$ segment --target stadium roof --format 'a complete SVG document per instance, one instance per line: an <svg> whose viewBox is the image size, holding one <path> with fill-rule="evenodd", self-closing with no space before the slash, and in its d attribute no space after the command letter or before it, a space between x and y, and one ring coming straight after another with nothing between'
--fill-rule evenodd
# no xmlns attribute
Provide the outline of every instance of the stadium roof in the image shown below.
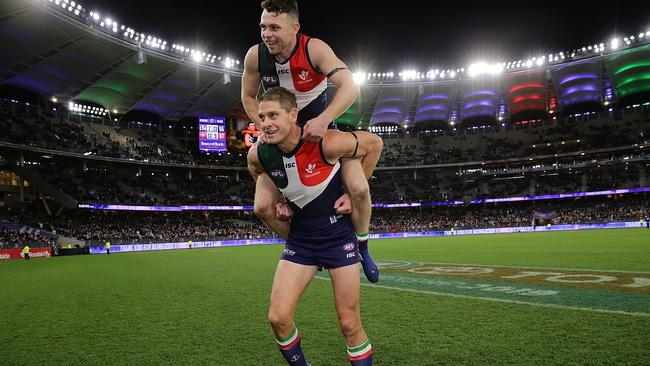
<svg viewBox="0 0 650 366"><path fill-rule="evenodd" d="M44 96L53 96L62 102L70 100L89 105L95 104L122 115L133 109L154 113L164 119L176 120L186 116L213 115L225 115L239 102L240 82L237 71L228 71L194 62L190 63L153 50L146 50L54 11L46 6L29 1L5 0L0 5L0 79L3 84L35 91ZM232 73L232 77L224 78L224 72Z"/></svg>
<svg viewBox="0 0 650 366"><path fill-rule="evenodd" d="M240 104L240 67L235 61L161 40L100 16L69 0L5 0L0 3L0 84L32 90L47 98L54 97L64 106L70 102L97 107L114 115L123 116L132 111L144 111L172 121L188 117L227 115ZM422 73L414 71L392 74L357 74L357 80L365 82L361 96L336 122L352 126L389 124L407 128L422 126L451 129L456 124L488 124L510 119L514 116L549 115L560 109L586 103L602 106L627 98L650 93L650 33L641 33L606 44L600 43L572 51L543 55L535 59L513 61L497 65L477 64L471 67Z"/></svg>

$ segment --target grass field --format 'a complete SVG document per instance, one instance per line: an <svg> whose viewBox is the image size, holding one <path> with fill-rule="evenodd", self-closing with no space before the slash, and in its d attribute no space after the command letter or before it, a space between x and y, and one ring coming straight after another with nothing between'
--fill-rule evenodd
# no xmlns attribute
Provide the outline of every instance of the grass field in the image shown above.
<svg viewBox="0 0 650 366"><path fill-rule="evenodd" d="M284 365L266 320L269 291L281 246L274 245L55 258L0 262L2 320L0 324L0 365ZM650 365L650 312L635 315L599 312L586 309L565 309L507 302L364 286L362 290L362 310L364 326L375 348L375 365L580 365ZM371 246L375 260L504 266L641 272L638 276L650 277L650 230L624 230L488 235L372 241ZM303 349L312 365L346 365L345 346L338 330L329 281L313 280L298 309L297 324L303 336ZM650 292L641 287L633 293L608 289L598 293L634 297L641 309L650 306Z"/></svg>

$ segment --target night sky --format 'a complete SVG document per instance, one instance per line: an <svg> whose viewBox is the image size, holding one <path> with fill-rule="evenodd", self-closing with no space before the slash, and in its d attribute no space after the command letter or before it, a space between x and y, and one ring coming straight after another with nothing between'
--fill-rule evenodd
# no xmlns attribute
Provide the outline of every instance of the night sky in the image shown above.
<svg viewBox="0 0 650 366"><path fill-rule="evenodd" d="M326 41L341 58L354 69L372 72L398 72L405 68L421 71L437 68L465 67L477 60L496 62L523 59L553 52L565 51L610 40L615 35L622 37L650 30L650 8L647 1L611 1L607 3L595 1L523 1L507 4L491 1L450 1L442 2L401 0L387 6L371 6L373 2L329 0L317 1L299 1L302 32ZM249 46L260 41L258 24L261 11L258 0L200 2L196 1L106 0L88 0L81 3L90 11L95 10L139 31L161 37L170 43L177 43L222 55L231 55L242 60Z"/></svg>

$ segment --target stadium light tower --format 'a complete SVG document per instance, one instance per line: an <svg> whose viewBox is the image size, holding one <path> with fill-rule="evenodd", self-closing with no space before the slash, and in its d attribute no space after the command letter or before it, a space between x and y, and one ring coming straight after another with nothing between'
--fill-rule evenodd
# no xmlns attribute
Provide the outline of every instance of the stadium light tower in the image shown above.
<svg viewBox="0 0 650 366"><path fill-rule="evenodd" d="M364 72L357 72L353 73L353 78L356 83L359 84L359 85L364 83L366 79L366 73Z"/></svg>

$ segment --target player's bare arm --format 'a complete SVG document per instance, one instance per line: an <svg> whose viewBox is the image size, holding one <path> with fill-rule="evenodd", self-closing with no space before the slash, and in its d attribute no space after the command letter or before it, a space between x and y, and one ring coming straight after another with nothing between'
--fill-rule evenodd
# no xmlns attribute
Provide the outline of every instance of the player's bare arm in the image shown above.
<svg viewBox="0 0 650 366"><path fill-rule="evenodd" d="M383 141L376 135L365 131L343 132L336 130L328 130L323 141L323 149L325 156L331 162L341 158L362 158L361 163L366 179L370 178L376 166L383 149Z"/></svg>
<svg viewBox="0 0 650 366"><path fill-rule="evenodd" d="M351 73L346 64L337 57L331 47L320 39L312 38L308 46L309 54L315 68L323 74L328 76L328 79L336 86L337 91L333 99L325 110L318 117L306 122L304 129L303 136L307 141L315 142L324 136L326 130L328 125L346 111L354 102L359 95L360 91L359 87L354 81Z"/></svg>
<svg viewBox="0 0 650 366"><path fill-rule="evenodd" d="M247 164L248 170L252 177L257 183L258 177L262 174L266 174L258 158L257 149L257 145L253 145L249 150L247 156Z"/></svg>
<svg viewBox="0 0 650 366"><path fill-rule="evenodd" d="M244 108L248 117L257 125L258 129L262 127L258 116L259 104L257 96L260 86L261 78L258 67L258 46L254 44L248 51L244 60L244 70L242 76L242 80L241 97Z"/></svg>

